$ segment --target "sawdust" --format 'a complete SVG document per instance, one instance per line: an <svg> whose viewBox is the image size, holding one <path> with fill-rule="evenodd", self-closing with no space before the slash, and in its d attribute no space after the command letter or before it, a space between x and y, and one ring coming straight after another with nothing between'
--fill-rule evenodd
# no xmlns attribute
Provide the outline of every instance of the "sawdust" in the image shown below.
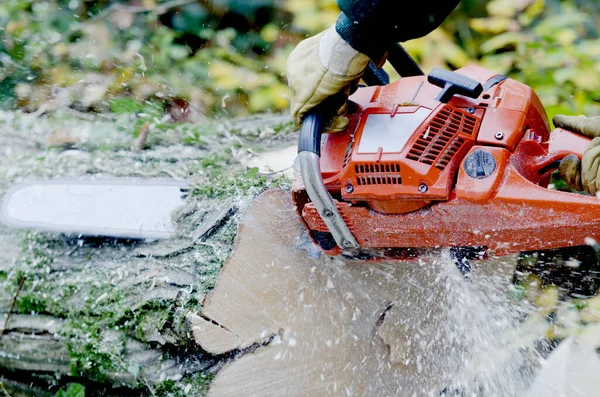
<svg viewBox="0 0 600 397"><path fill-rule="evenodd" d="M234 252L224 267L214 290L205 303L201 321L212 323L235 340L230 350L246 348L261 342L265 345L228 363L216 376L209 393L210 397L227 396L438 396L443 389L465 388L472 384L486 396L509 396L525 386L528 380L517 377L513 380L474 380L463 368L464 363L502 345L501 332L514 324L510 309L502 299L487 299L486 294L497 297L496 291L484 288L463 278L450 260L435 259L391 264L380 263L344 262L326 257L314 260L308 258L306 252L292 249L302 233L286 192L267 192L256 200L240 227ZM505 377L517 372L524 363L518 352L511 352L511 360L501 362L495 372ZM195 332L196 342L210 352L218 344L212 332ZM499 290L508 283L505 271L494 272L494 283ZM486 310L486 304L494 305L492 310Z"/></svg>
<svg viewBox="0 0 600 397"><path fill-rule="evenodd" d="M580 334L574 337L572 336L564 340L560 344L552 353L544 364L539 374L536 378L527 397L568 396L574 396L596 397L600 396L597 377L600 372L600 357L597 350L600 345L600 323L586 329Z"/></svg>

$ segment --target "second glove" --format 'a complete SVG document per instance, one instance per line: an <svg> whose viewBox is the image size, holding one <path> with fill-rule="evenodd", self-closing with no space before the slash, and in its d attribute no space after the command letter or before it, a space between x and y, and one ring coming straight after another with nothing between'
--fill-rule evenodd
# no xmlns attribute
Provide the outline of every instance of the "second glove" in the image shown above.
<svg viewBox="0 0 600 397"><path fill-rule="evenodd" d="M600 190L600 117L589 118L584 116L578 116L574 117L558 115L553 120L556 127L560 127L580 134L593 139L583 155L581 161L575 155L569 155L562 160L559 169L559 173L562 179L574 189L580 191L585 191L595 196Z"/></svg>

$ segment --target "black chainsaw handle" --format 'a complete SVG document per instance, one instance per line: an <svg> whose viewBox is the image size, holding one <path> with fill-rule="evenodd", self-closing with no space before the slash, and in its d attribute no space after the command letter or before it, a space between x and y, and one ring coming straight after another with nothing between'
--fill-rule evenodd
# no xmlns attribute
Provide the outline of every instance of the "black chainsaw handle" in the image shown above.
<svg viewBox="0 0 600 397"><path fill-rule="evenodd" d="M305 151L308 151L314 153L320 157L321 141L322 134L330 118L327 111L323 107L319 107L306 115L303 120L299 136L298 153Z"/></svg>

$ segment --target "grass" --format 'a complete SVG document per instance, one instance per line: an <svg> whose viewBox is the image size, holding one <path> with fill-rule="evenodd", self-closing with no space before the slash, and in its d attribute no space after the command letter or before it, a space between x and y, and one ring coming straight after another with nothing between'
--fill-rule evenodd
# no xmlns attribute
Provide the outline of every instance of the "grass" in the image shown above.
<svg viewBox="0 0 600 397"><path fill-rule="evenodd" d="M268 188L287 187L290 182L283 176L268 177L264 175L260 175L257 168L253 168L249 170L239 170L231 174L223 172L211 172L209 178L212 183L200 184L192 188L192 195L200 197L211 198L237 197L255 195Z"/></svg>

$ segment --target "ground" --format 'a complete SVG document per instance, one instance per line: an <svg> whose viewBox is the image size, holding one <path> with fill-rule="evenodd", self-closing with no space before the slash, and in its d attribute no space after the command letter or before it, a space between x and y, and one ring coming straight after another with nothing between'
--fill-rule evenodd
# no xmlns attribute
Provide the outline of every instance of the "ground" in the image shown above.
<svg viewBox="0 0 600 397"><path fill-rule="evenodd" d="M175 124L142 115L92 116L67 110L49 116L0 112L0 193L19 183L36 179L132 177L182 179L190 186L187 205L174 213L178 233L167 241L137 241L91 238L0 228L0 355L1 381L10 395L62 396L99 395L208 396L257 395L340 395L392 394L399 389L417 395L436 391L474 388L490 396L521 396L549 351L561 341L600 321L600 299L574 296L531 271L536 258L491 258L473 266L471 282L463 277L443 250L407 263L362 263L320 256L299 226L289 197L289 181L283 176L290 166L278 163L272 171L256 168L258 153L280 160L270 152L281 149L293 157L295 135L287 117L269 115L230 122L206 121L196 124ZM560 257L560 265L572 270L574 262Z"/></svg>

